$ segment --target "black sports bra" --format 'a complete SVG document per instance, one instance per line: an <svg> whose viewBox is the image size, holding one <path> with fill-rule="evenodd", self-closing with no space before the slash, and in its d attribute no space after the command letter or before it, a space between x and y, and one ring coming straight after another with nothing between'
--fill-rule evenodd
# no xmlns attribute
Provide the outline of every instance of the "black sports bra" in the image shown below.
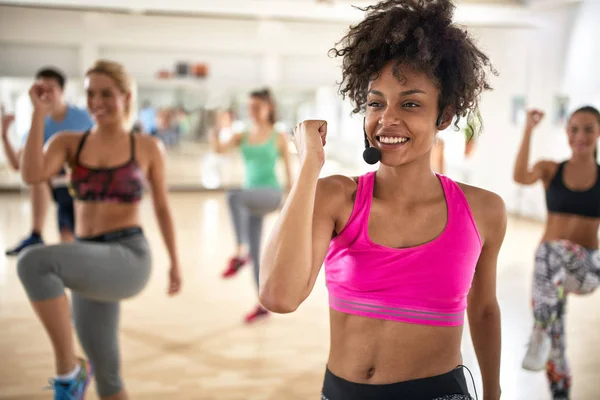
<svg viewBox="0 0 600 400"><path fill-rule="evenodd" d="M564 168L566 161L559 164L557 171L546 191L546 201L548 212L567 214L572 214L587 217L596 218L600 218L600 165L597 165L597 176L596 181L592 187L586 190L580 191L574 191L567 188L564 183L563 176Z"/></svg>

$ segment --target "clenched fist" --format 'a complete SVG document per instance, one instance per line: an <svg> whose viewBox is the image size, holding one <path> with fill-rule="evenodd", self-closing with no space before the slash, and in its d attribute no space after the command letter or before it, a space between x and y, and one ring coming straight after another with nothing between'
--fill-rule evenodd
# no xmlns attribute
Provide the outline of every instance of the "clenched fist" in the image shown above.
<svg viewBox="0 0 600 400"><path fill-rule="evenodd" d="M36 110L45 112L49 112L50 108L52 104L52 100L54 95L53 88L48 86L41 83L34 83L31 87L29 91L30 98L35 111Z"/></svg>
<svg viewBox="0 0 600 400"><path fill-rule="evenodd" d="M532 109L527 111L526 125L527 129L532 130L540 123L544 116L544 112L536 109Z"/></svg>
<svg viewBox="0 0 600 400"><path fill-rule="evenodd" d="M293 136L295 145L299 155L301 163L308 163L315 162L321 167L324 163L325 158L324 153L324 146L326 142L327 128L327 122L323 120L305 120L293 129Z"/></svg>

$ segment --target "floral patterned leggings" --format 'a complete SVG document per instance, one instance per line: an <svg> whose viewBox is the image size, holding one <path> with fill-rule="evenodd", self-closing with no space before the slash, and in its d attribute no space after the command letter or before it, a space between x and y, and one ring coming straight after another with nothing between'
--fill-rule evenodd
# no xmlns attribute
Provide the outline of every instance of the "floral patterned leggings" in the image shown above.
<svg viewBox="0 0 600 400"><path fill-rule="evenodd" d="M600 252L588 249L566 240L543 242L536 251L533 285L533 308L536 327L546 329L551 338L552 347L551 354L546 367L546 371L553 399L569 399L569 391L571 383L571 377L566 357L565 320L567 293L584 294L592 293L600 284Z"/></svg>

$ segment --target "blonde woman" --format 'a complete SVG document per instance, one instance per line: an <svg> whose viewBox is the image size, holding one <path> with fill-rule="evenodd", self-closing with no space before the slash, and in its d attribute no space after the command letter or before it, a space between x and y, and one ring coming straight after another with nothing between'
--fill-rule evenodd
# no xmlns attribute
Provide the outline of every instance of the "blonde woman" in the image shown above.
<svg viewBox="0 0 600 400"><path fill-rule="evenodd" d="M122 66L111 61L98 61L86 74L87 105L95 123L88 132L63 132L54 136L44 149L43 142L44 119L49 105L44 84L35 83L29 91L34 108L31 129L23 153L22 178L29 184L47 181L66 165L71 168L70 189L75 200L76 228L76 243L50 246L33 246L25 250L18 259L18 273L29 298L53 345L57 377L52 380L56 399L82 400L94 366L98 395L103 399L128 399L119 371L118 323L120 301L134 296L142 291L149 279L151 270L151 252L142 230L139 206L146 183L150 186L156 214L171 261L168 293L172 295L179 291L181 283L179 264L175 244L174 229L165 185L164 152L160 142L149 136L132 134L127 125L131 111L131 80ZM70 310L64 288L71 289L74 322L79 339L89 361L77 358L74 349Z"/></svg>

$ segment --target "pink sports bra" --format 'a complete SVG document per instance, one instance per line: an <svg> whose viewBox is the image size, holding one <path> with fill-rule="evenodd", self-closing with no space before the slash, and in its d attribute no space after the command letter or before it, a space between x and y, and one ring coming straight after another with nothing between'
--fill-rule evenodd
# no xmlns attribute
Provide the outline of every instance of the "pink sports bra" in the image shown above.
<svg viewBox="0 0 600 400"><path fill-rule="evenodd" d="M123 203L136 203L140 201L144 192L145 178L144 174L137 162L135 158L135 146L134 133L130 134L131 157L128 161L121 165L114 167L104 168L90 167L81 164L79 159L81 151L89 134L89 131L83 134L75 156L74 162L71 166L71 176L69 188L72 197L78 200L85 201Z"/></svg>
<svg viewBox="0 0 600 400"><path fill-rule="evenodd" d="M408 248L389 248L373 243L368 237L368 219L372 202L375 171L359 177L354 208L346 226L331 242L325 260L325 268L330 307L340 312L360 316L425 325L448 326L459 326L463 324L468 294L482 247L482 242L465 196L457 183L442 175L438 175L445 195L447 206L447 223L443 232L436 238L422 245Z"/></svg>

